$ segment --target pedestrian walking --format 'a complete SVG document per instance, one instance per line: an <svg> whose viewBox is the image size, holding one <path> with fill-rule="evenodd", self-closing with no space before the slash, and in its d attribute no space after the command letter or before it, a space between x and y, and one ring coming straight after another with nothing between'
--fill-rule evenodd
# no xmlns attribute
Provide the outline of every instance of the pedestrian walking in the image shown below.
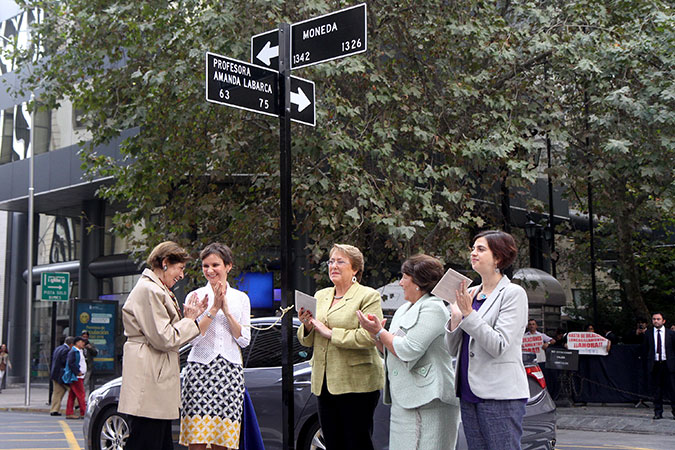
<svg viewBox="0 0 675 450"><path fill-rule="evenodd" d="M1 344L0 347L0 394L5 387L7 370L12 368L11 362L9 358L8 350L6 344Z"/></svg>
<svg viewBox="0 0 675 450"><path fill-rule="evenodd" d="M66 414L66 419L76 419L83 418L86 411L86 406L84 386L83 382L86 371L86 361L83 354L84 340L81 336L76 336L73 341L73 346L68 353L67 362L63 376L63 381L69 385L70 389L67 401ZM77 399L80 412L79 416L74 413L74 405L75 399Z"/></svg>
<svg viewBox="0 0 675 450"><path fill-rule="evenodd" d="M81 336L85 342L83 351L87 367L87 370L84 379L84 383L86 398L88 398L88 396L93 389L93 378L92 376L94 368L94 358L98 353L98 351L94 344L89 340L89 333L86 329L82 331Z"/></svg>
<svg viewBox="0 0 675 450"><path fill-rule="evenodd" d="M456 292L456 302L450 303L451 317L446 326L446 342L451 354L457 357L456 377L455 384L460 401L463 427L469 448L521 449L522 422L529 393L528 381L522 358L522 335L528 319L528 305L527 294L522 287L511 282L502 272L512 264L517 255L517 248L512 235L501 231L484 231L475 236L470 258L472 267L481 277L481 284L469 290L463 281L460 291Z"/></svg>
<svg viewBox="0 0 675 450"><path fill-rule="evenodd" d="M52 385L52 397L50 411L50 416L61 416L60 410L63 397L69 389L68 384L63 382L63 376L69 352L73 346L74 338L70 336L65 338L64 343L56 348L53 352L50 373L50 377Z"/></svg>

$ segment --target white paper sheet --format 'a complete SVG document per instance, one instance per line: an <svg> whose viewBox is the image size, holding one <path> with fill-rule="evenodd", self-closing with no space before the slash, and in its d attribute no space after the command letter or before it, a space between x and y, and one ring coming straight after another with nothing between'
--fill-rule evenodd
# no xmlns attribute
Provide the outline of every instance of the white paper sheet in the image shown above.
<svg viewBox="0 0 675 450"><path fill-rule="evenodd" d="M295 310L299 313L301 308L303 308L310 311L315 319L316 317L316 298L297 290L295 292Z"/></svg>
<svg viewBox="0 0 675 450"><path fill-rule="evenodd" d="M466 282L466 288L470 285L473 280L450 268L444 275L434 288L431 293L450 303L454 303L456 300L456 293L460 288L462 280Z"/></svg>

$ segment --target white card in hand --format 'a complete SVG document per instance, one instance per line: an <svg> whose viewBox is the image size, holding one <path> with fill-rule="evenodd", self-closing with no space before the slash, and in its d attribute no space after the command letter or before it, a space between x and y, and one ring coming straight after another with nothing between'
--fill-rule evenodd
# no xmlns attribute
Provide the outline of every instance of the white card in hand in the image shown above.
<svg viewBox="0 0 675 450"><path fill-rule="evenodd" d="M431 292L434 295L448 302L453 303L456 301L456 291L459 291L461 286L461 282L465 280L467 288L471 284L472 280L469 278L450 268L444 275Z"/></svg>
<svg viewBox="0 0 675 450"><path fill-rule="evenodd" d="M301 308L311 311L312 317L316 318L316 298L295 289L295 310L299 313Z"/></svg>

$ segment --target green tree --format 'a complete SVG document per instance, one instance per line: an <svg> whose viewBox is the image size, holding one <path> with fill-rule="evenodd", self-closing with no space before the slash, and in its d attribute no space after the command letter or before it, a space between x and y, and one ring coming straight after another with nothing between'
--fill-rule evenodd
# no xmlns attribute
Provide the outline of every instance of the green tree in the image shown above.
<svg viewBox="0 0 675 450"><path fill-rule="evenodd" d="M622 286L625 305L633 316L648 316L649 307L644 296L646 290L641 286L639 258L651 251L643 243L645 229L651 231L647 235L653 246L665 243L657 232L666 223L672 223L675 194L675 143L673 133L675 129L675 22L672 9L667 3L658 1L614 1L608 2L583 1L566 4L560 8L558 22L562 27L578 30L573 33L563 32L551 63L559 105L564 114L564 135L559 137L565 149L565 170L568 185L577 195L575 205L587 213L589 183L593 192L594 214L602 221L606 239L616 255L617 267L612 273Z"/></svg>
<svg viewBox="0 0 675 450"><path fill-rule="evenodd" d="M403 258L418 251L435 254L447 262L465 263L469 233L483 227L504 225L499 206L505 193L528 189L540 173L537 162L547 136L565 153L552 172L556 180L584 193L589 171L594 185L603 185L597 213L620 226L627 211L640 210L628 222L634 231L644 218L672 206L672 64L672 12L664 2L647 0L591 2L440 0L395 2L379 0L368 2L368 52L301 70L296 74L317 83L317 128L293 126L293 200L296 230L314 268L333 242L350 242L365 250L368 276L373 285L389 280ZM33 2L46 13L34 30L41 59L32 72L24 72L24 88L42 87L41 101L52 108L66 97L85 113L93 139L84 149L84 163L92 173L114 176L115 182L100 194L121 207L114 221L115 231L133 238L139 249L170 237L196 250L212 239L233 244L241 267L277 252L279 204L278 129L275 119L204 102L204 54L207 50L247 61L251 35L349 6L348 2L319 0L293 2L188 0L139 2L66 0ZM124 162L112 161L94 153L93 148L136 126L139 132L123 143ZM622 176L629 196L622 209L613 207L612 197ZM28 51L15 55L25 67L37 56ZM132 233L139 224L143 232L136 238ZM629 249L622 254L631 268Z"/></svg>
<svg viewBox="0 0 675 450"><path fill-rule="evenodd" d="M458 260L458 248L465 248L465 230L499 222L475 202L477 195L487 198L496 182L522 187L534 179L531 131L540 112L538 103L529 101L538 91L527 72L541 63L548 49L540 52L532 42L529 28L514 29L505 21L502 9L476 1L426 2L369 2L369 51L365 54L303 70L300 75L317 81L317 129L294 127L294 203L298 233L307 237L309 256L316 263L334 241L350 241L365 249L373 274L387 279L390 266L416 250L434 253L447 260ZM246 60L250 35L275 28L279 21L293 22L347 6L339 2L315 1L296 2L242 1L222 2L187 0L171 2L104 2L72 0L34 2L45 11L44 20L33 29L41 44L41 62L25 80L24 88L39 85L45 89L41 101L53 107L66 97L84 111L93 138L85 150L85 163L91 172L115 177L116 183L101 190L102 196L124 206L115 217L115 231L129 235L141 223L143 232L137 245L151 244L170 236L196 249L213 238L233 243L245 264L259 258L260 250L276 246L278 225L278 167L276 121L204 102L203 55L206 50ZM92 148L135 126L139 133L123 142L124 164L93 153ZM24 63L36 56L23 54Z"/></svg>

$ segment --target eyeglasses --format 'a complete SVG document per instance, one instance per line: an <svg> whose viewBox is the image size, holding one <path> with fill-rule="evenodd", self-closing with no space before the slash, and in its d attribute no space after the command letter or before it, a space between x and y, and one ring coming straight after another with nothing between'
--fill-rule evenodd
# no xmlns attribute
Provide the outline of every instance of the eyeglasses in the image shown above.
<svg viewBox="0 0 675 450"><path fill-rule="evenodd" d="M340 267L344 266L348 264L348 261L342 260L330 260L324 263L329 267L335 265L336 265Z"/></svg>

